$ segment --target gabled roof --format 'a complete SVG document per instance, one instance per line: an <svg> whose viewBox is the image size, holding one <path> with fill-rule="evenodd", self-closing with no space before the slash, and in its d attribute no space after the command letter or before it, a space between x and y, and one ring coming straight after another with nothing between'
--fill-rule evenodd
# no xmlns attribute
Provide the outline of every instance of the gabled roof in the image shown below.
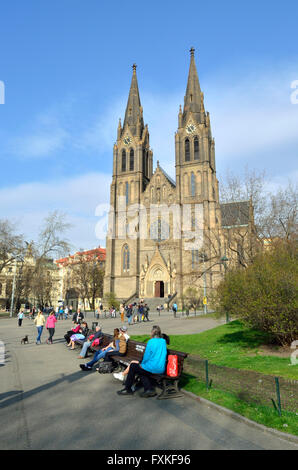
<svg viewBox="0 0 298 470"><path fill-rule="evenodd" d="M250 216L250 201L235 201L237 202L224 203L220 204L221 215L222 221L222 227L246 226L249 224Z"/></svg>
<svg viewBox="0 0 298 470"><path fill-rule="evenodd" d="M158 166L166 178L169 182L174 188L176 187L176 183L175 182L166 172L159 164L159 163L158 161Z"/></svg>

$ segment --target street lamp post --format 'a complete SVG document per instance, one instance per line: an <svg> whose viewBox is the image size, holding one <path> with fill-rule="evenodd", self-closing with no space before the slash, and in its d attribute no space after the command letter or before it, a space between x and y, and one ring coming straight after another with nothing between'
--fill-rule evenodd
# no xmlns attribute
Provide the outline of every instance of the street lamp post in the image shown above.
<svg viewBox="0 0 298 470"><path fill-rule="evenodd" d="M13 278L12 294L11 298L10 313L10 318L12 318L13 314L14 300L15 292L16 278L17 260L15 257L14 275Z"/></svg>
<svg viewBox="0 0 298 470"><path fill-rule="evenodd" d="M228 259L225 254L221 259L222 264L223 263L225 274L226 276L227 268L227 264L226 264L228 260ZM228 323L230 321L229 314L230 313L226 312L226 323Z"/></svg>
<svg viewBox="0 0 298 470"><path fill-rule="evenodd" d="M208 313L207 306L207 292L206 277L205 260L206 257L205 253L201 253L200 256L203 260L203 290L204 294L203 307L204 314L206 314Z"/></svg>
<svg viewBox="0 0 298 470"><path fill-rule="evenodd" d="M204 314L205 314L209 313L207 311L207 299L206 292L207 294L206 289L206 278L205 261L205 254L204 257L204 274L203 278L204 282Z"/></svg>

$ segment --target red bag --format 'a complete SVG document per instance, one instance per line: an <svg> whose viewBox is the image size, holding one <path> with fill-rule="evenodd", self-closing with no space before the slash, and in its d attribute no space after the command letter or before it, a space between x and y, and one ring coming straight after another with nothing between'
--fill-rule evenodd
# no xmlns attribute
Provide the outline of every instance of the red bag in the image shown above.
<svg viewBox="0 0 298 470"><path fill-rule="evenodd" d="M100 344L100 340L101 339L97 338L92 342L91 346L94 347L99 345Z"/></svg>
<svg viewBox="0 0 298 470"><path fill-rule="evenodd" d="M177 377L178 375L178 356L176 355L168 355L167 370L167 375L170 377Z"/></svg>

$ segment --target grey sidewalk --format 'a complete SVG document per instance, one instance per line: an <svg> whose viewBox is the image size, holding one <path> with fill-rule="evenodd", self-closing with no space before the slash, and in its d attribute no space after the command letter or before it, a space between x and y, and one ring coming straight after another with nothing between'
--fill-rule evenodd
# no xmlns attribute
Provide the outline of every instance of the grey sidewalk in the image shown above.
<svg viewBox="0 0 298 470"><path fill-rule="evenodd" d="M68 351L64 344L63 334L71 325L71 321L59 321L54 338L54 345L35 345L36 330L31 320L25 320L21 328L17 327L15 319L1 319L0 324L0 338L6 345L6 362L0 369L1 378L0 383L0 449L7 449L148 449L298 449L295 445L261 432L221 414L186 397L168 400L142 399L137 396L130 398L118 396L115 392L121 388L121 383L109 375L100 375L96 372L84 373L79 369L78 351ZM136 325L130 328L129 334L149 333L151 326L156 323L160 324L163 331L170 333L193 333L212 326L209 319L199 320L175 320L153 317L153 323ZM113 327L119 323L119 319L102 320L105 331L112 331ZM20 341L25 334L29 335L30 345L21 345ZM46 339L45 331L42 340Z"/></svg>

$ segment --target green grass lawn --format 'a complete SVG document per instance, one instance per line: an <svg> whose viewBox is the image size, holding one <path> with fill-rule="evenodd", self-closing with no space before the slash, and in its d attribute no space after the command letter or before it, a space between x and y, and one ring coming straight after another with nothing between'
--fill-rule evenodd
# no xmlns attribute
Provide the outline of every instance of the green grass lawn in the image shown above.
<svg viewBox="0 0 298 470"><path fill-rule="evenodd" d="M259 353L261 347L270 343L270 337L265 333L246 327L239 321L234 321L198 334L184 335L170 335L170 349L183 351L209 361L215 365L259 372L266 375L277 376L298 380L298 366L290 366L290 357L284 358L273 356L264 356ZM207 391L205 384L192 375L184 373L180 382L181 387L213 402L230 409L246 417L259 423L291 434L298 435L298 418L297 413L283 410L280 418L273 407L248 402L241 399L235 394L213 387ZM134 336L131 338L140 341L147 341L150 336L144 335L140 336Z"/></svg>
<svg viewBox="0 0 298 470"><path fill-rule="evenodd" d="M259 353L260 346L270 343L270 337L262 332L245 327L240 321L233 321L228 323L198 334L184 335L170 335L170 348L186 352L190 354L199 356L204 359L208 359L212 363L221 366L256 371L268 375L285 377L291 379L298 380L298 366L290 366L290 358L283 358L272 356L264 356ZM146 341L150 337L142 335L131 338L140 341Z"/></svg>
<svg viewBox="0 0 298 470"><path fill-rule="evenodd" d="M205 383L199 382L197 378L187 374L183 374L180 384L181 388L182 388L219 405L229 409L247 418L265 426L276 429L283 432L298 435L298 417L296 413L283 410L281 418L272 407L259 405L248 403L240 399L235 394L212 388L207 392Z"/></svg>

